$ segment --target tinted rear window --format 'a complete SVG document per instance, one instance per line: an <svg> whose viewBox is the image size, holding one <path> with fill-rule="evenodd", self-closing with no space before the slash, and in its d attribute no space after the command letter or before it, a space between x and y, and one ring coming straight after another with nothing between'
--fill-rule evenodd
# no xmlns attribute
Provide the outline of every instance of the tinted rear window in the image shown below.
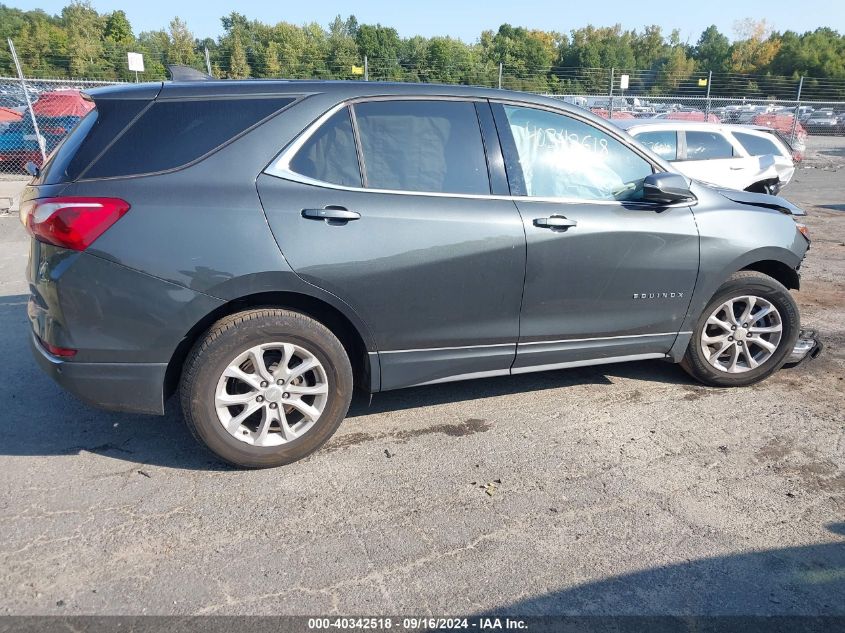
<svg viewBox="0 0 845 633"><path fill-rule="evenodd" d="M360 103L354 106L360 136L367 187L382 189L427 192L489 194L490 188L483 143L474 104L469 102L396 100L392 101Z"/></svg>
<svg viewBox="0 0 845 633"><path fill-rule="evenodd" d="M772 140L754 135L750 134L734 132L734 136L751 156L774 155L776 156L784 154L782 152Z"/></svg>
<svg viewBox="0 0 845 633"><path fill-rule="evenodd" d="M74 180L78 178L82 172L111 142L150 102L142 100L103 100L71 131L58 147L42 172L42 184L55 184Z"/></svg>
<svg viewBox="0 0 845 633"><path fill-rule="evenodd" d="M265 118L292 102L293 98L259 98L255 99L222 99L159 101L153 103L119 139L89 168L81 175L85 178L113 177L156 172L180 167L205 155Z"/></svg>

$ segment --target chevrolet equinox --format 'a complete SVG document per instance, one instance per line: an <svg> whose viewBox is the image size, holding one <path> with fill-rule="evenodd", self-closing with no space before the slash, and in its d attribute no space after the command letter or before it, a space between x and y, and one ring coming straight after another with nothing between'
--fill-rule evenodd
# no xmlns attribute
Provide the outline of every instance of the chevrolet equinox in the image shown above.
<svg viewBox="0 0 845 633"><path fill-rule="evenodd" d="M370 393L450 381L646 359L669 359L709 386L745 386L765 379L801 350L798 309L788 289L799 288L798 269L809 246L805 228L792 217L804 212L777 196L713 188L688 179L624 133L585 111L550 98L505 91L457 86L312 81L177 81L106 87L87 94L96 106L64 141L24 191L20 219L32 237L28 271L32 350L41 367L65 388L89 403L116 410L163 414L166 398L178 391L186 423L197 438L222 459L245 468L287 464L314 452L336 431L348 409L354 385Z"/></svg>

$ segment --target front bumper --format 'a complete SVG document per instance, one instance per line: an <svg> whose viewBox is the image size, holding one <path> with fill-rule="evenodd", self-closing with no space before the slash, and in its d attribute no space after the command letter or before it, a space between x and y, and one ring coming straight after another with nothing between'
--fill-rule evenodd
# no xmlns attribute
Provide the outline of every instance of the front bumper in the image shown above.
<svg viewBox="0 0 845 633"><path fill-rule="evenodd" d="M796 365L808 359L814 359L818 357L823 349L823 345L814 330L801 330L800 334L795 346L785 362L788 365Z"/></svg>
<svg viewBox="0 0 845 633"><path fill-rule="evenodd" d="M33 356L40 367L61 386L86 403L109 410L162 415L164 411L164 401L163 388L167 363L95 363L68 361L52 356L39 343L34 333L30 333L30 345Z"/></svg>

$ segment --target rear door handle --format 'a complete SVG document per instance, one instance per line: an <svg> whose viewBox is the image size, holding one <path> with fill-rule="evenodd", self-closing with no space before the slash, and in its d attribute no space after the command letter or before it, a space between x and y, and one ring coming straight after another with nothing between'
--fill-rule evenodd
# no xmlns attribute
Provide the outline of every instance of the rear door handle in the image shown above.
<svg viewBox="0 0 845 633"><path fill-rule="evenodd" d="M324 220L350 221L360 219L361 214L357 212L348 210L342 207L328 207L324 208L308 208L302 210L302 217L309 219Z"/></svg>
<svg viewBox="0 0 845 633"><path fill-rule="evenodd" d="M554 215L546 218L537 218L533 220L533 224L538 227L556 229L566 229L577 226L577 221L561 216Z"/></svg>

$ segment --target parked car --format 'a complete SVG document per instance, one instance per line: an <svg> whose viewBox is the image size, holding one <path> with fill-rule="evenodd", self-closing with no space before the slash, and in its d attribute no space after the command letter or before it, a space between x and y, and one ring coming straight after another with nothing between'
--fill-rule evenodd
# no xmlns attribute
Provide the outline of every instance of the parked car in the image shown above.
<svg viewBox="0 0 845 633"><path fill-rule="evenodd" d="M779 141L791 150L791 154L794 162L800 162L803 158L806 148L807 131L800 122L793 125L794 115L786 113L759 114L751 120L751 124L761 129L769 128L776 135ZM793 137L793 126L794 128L794 140Z"/></svg>
<svg viewBox="0 0 845 633"><path fill-rule="evenodd" d="M15 123L21 120L22 116L20 111L10 108L0 107L0 135L13 123Z"/></svg>
<svg viewBox="0 0 845 633"><path fill-rule="evenodd" d="M791 180L795 170L790 149L770 134L750 126L720 125L682 121L655 121L637 120L632 122L620 121L616 124L664 159L672 163L678 171L690 177L718 186L763 193L776 193Z"/></svg>
<svg viewBox="0 0 845 633"><path fill-rule="evenodd" d="M0 160L7 162L11 161L21 166L30 161L38 165L43 162L38 134L40 133L45 153L51 153L72 128L93 108L93 103L85 99L78 90L60 90L42 93L34 102L32 108L38 124L37 132L29 115L23 116L4 129L0 129Z"/></svg>
<svg viewBox="0 0 845 633"><path fill-rule="evenodd" d="M370 393L418 385L644 359L676 361L701 382L724 387L756 384L814 345L800 334L799 311L787 288L799 288L798 270L810 242L796 218L804 212L779 197L709 187L689 180L619 129L582 109L536 95L461 86L305 81L194 81L114 86L90 91L95 106L22 194L21 219L33 237L28 268L32 352L44 371L82 399L111 409L162 414L167 397L178 391L187 424L201 441L224 460L247 468L286 464L312 453L335 432L347 412L354 385Z"/></svg>
<svg viewBox="0 0 845 633"><path fill-rule="evenodd" d="M611 116L608 110L604 108L595 107L590 109L592 113L605 119L614 118L612 119L627 120L636 119L635 114L627 111L614 111Z"/></svg>
<svg viewBox="0 0 845 633"><path fill-rule="evenodd" d="M812 112L804 121L804 126L810 134L826 134L835 133L841 125L839 119L832 110L823 109Z"/></svg>
<svg viewBox="0 0 845 633"><path fill-rule="evenodd" d="M721 123L720 117L713 113L706 113L698 110L690 109L685 110L671 111L655 115L651 118L658 119L685 121L691 121L715 123Z"/></svg>

